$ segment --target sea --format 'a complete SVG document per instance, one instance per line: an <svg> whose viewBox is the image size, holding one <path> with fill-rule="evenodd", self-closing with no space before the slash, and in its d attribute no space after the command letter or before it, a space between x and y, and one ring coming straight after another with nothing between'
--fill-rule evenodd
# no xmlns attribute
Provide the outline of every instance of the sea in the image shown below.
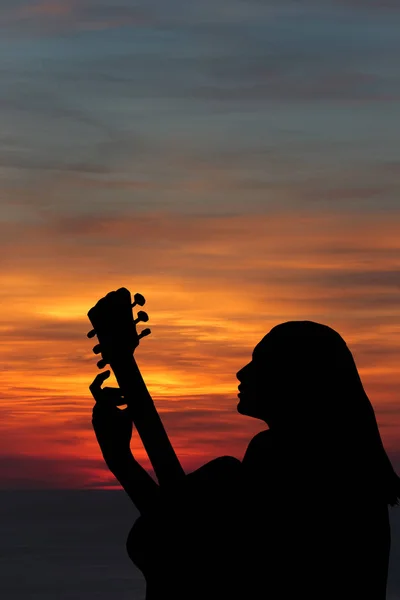
<svg viewBox="0 0 400 600"><path fill-rule="evenodd" d="M145 600L145 582L140 572L129 559L125 546L127 535L138 514L128 497L122 490L59 490L31 491L0 491L0 599L5 600ZM387 600L400 600L400 507L390 509L392 536L392 543Z"/></svg>

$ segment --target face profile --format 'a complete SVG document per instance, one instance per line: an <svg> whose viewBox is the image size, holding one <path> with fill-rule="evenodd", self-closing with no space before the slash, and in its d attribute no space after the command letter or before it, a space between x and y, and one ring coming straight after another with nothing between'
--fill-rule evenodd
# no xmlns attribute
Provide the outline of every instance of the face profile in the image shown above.
<svg viewBox="0 0 400 600"><path fill-rule="evenodd" d="M337 411L337 397L347 394L358 396L364 393L352 355L342 337L330 327L310 321L291 321L275 326L256 346L253 352L252 360L237 373L239 397L237 409L240 414L264 420L272 429L279 426L290 427L313 425L317 426L323 422L327 426L339 418ZM346 407L348 414L352 413L352 405Z"/></svg>
<svg viewBox="0 0 400 600"><path fill-rule="evenodd" d="M261 343L254 349L252 360L239 371L236 375L240 383L238 387L239 395L239 402L237 406L237 410L240 414L266 421L269 426L278 407L274 406L278 403L276 381L274 381L274 373L272 357L268 357L266 352L259 351Z"/></svg>

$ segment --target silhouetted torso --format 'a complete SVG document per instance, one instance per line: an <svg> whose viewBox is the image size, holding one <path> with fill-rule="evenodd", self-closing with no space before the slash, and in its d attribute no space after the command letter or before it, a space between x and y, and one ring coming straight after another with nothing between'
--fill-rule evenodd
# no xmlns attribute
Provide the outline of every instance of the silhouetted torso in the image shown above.
<svg viewBox="0 0 400 600"><path fill-rule="evenodd" d="M130 532L127 542L128 553L146 577L148 600L171 598L178 600L238 600L262 598L285 600L304 597L310 600L358 599L384 600L390 547L388 504L394 506L400 499L400 479L394 471L383 446L373 408L365 392L352 355L343 338L330 327L310 321L292 321L274 326L254 348L250 362L238 371L238 413L266 422L270 429L252 439L242 462L230 457L220 457L186 476L166 432L132 354L147 330L136 333L136 323L149 317L143 312L133 319L132 306L145 304L144 296L135 293L133 304L129 290L122 288L100 300L88 313L93 328L87 337L97 336L100 342L92 350L103 357L97 364L100 369L109 362L120 388L101 388L110 371L98 375L89 388L96 401L92 421L96 436L107 464L142 514ZM160 483L159 488L130 453L133 420ZM121 411L116 407L126 403L128 408Z"/></svg>
<svg viewBox="0 0 400 600"><path fill-rule="evenodd" d="M253 437L242 463L230 457L223 457L204 466L188 476L186 484L179 494L165 493L159 507L148 519L140 517L133 527L127 541L128 553L145 575L147 582L147 600L170 597L179 598L229 598L236 599L267 598L272 600L305 597L309 599L359 599L384 600L389 556L390 534L387 504L363 496L356 484L319 463L320 459L314 449L288 447L276 440L270 430Z"/></svg>
<svg viewBox="0 0 400 600"><path fill-rule="evenodd" d="M159 503L147 516L138 518L128 536L127 545L128 554L145 575L147 586L146 600L157 600L161 598L192 599L243 598L243 578L237 568L240 556L238 550L242 546L238 526L240 506L240 490L242 467L240 461L231 457L222 457L207 464L187 476L185 483L170 493L164 490Z"/></svg>
<svg viewBox="0 0 400 600"><path fill-rule="evenodd" d="M271 431L264 431L253 439L244 458L243 463L250 505L248 513L263 550L251 556L253 572L250 578L254 582L255 592L263 591L266 598L282 598L302 597L320 599L338 598L351 600L355 598L384 600L390 547L390 532L387 504L363 493L355 473L346 475L339 467L335 473L334 463L329 464L312 445L308 446L302 441L296 446L287 445L276 438Z"/></svg>

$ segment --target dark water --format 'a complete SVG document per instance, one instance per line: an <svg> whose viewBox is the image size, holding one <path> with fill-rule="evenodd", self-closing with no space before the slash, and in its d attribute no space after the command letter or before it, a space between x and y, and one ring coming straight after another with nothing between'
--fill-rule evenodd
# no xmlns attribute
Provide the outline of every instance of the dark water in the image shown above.
<svg viewBox="0 0 400 600"><path fill-rule="evenodd" d="M145 587L142 576L127 557L125 546L126 537L137 514L124 492L100 491L30 491L26 492L0 492L0 515L1 531L0 554L0 599L5 600L128 600L143 600ZM400 600L400 508L391 509L392 527L392 552L387 600Z"/></svg>

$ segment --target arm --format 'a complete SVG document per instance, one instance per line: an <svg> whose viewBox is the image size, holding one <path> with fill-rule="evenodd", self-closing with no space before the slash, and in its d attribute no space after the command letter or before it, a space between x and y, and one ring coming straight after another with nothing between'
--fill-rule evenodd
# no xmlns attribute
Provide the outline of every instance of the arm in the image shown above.
<svg viewBox="0 0 400 600"><path fill-rule="evenodd" d="M159 487L147 472L135 459L130 450L115 456L103 456L108 467L132 501L141 514L144 514L154 503L158 496Z"/></svg>
<svg viewBox="0 0 400 600"><path fill-rule="evenodd" d="M92 421L93 428L104 459L107 465L140 512L144 513L148 507L152 506L158 495L159 487L143 467L134 458L130 449L130 443L132 432L132 421L127 409L119 409L117 405L123 403L121 391L117 388L101 388L101 384L111 373L107 371L97 375L89 388L96 402L93 408Z"/></svg>

